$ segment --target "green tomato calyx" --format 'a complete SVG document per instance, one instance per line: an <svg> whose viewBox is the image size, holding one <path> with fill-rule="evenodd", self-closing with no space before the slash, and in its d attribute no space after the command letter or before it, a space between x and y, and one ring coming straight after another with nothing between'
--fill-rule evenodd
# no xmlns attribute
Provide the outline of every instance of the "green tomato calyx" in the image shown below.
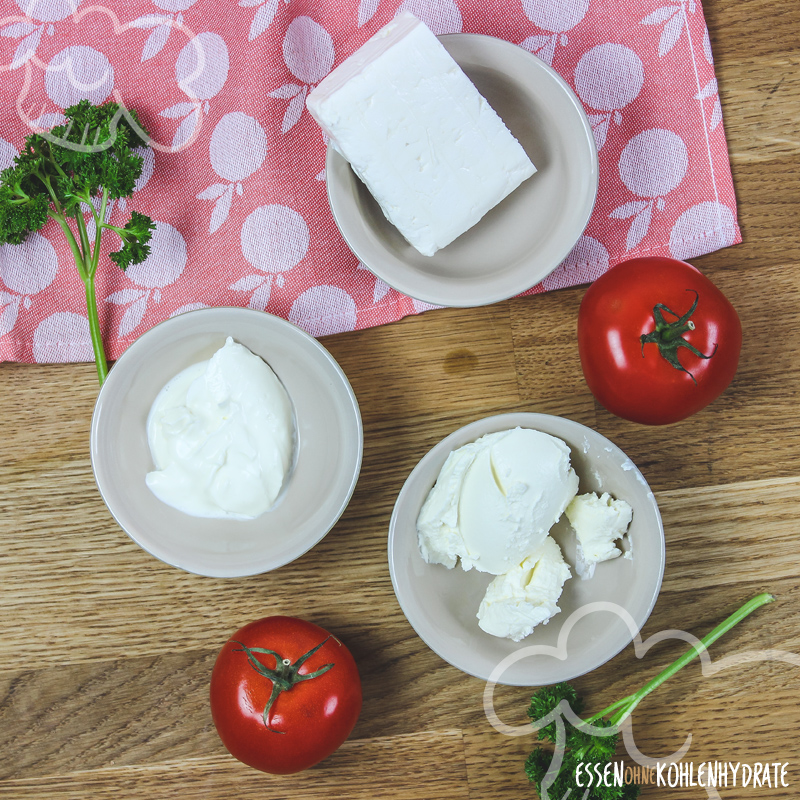
<svg viewBox="0 0 800 800"><path fill-rule="evenodd" d="M690 319L699 302L699 295L697 291L692 289L686 289L694 293L695 298L689 310L681 316L661 303L657 303L653 309L653 315L656 327L653 331L640 337L642 349L642 354L644 358L644 344L653 343L657 345L661 356L667 360L674 369L687 373L696 386L697 382L692 373L681 364L678 358L678 350L682 347L687 349L696 356L702 359L709 359L715 354L717 347L716 343L711 354L705 355L683 338L684 333L695 329L695 323ZM664 317L664 312L677 318L671 322L667 322Z"/></svg>
<svg viewBox="0 0 800 800"><path fill-rule="evenodd" d="M329 635L326 639L302 655L294 662L269 649L257 647L250 647L236 640L230 641L241 646L233 652L244 652L250 664L254 670L271 681L273 686L271 694L262 715L265 726L268 730L278 733L286 733L272 728L269 723L270 712L277 698L282 692L290 690L298 683L319 677L331 669L335 664L329 663L310 673L300 674L299 669L308 659L325 645L329 639L336 638ZM275 668L269 668L256 658L255 653L274 656L276 663Z"/></svg>

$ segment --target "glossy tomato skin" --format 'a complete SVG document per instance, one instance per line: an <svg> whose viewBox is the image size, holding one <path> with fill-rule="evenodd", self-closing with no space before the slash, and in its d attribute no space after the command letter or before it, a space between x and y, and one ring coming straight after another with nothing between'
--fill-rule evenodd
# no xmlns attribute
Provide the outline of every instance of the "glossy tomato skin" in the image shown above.
<svg viewBox="0 0 800 800"><path fill-rule="evenodd" d="M333 753L348 737L357 721L362 703L361 683L355 661L346 646L318 625L296 618L283 616L272 616L255 621L238 630L221 649L212 672L210 691L212 717L223 744L233 756L249 766L273 774L288 774L307 769ZM334 665L323 674L298 683L277 695L269 715L270 730L264 724L263 713L273 691L273 683L253 668L241 646L273 650L292 663L324 641L324 645L304 662L297 672L301 675L310 674L329 664ZM273 655L254 654L266 668L276 668L276 660Z"/></svg>
<svg viewBox="0 0 800 800"><path fill-rule="evenodd" d="M634 422L655 425L677 422L699 411L718 397L729 385L737 369L742 341L741 323L733 306L711 281L690 264L669 258L645 257L622 262L597 279L588 289L581 304L578 321L578 340L581 363L586 381L595 398L611 413ZM678 315L686 314L694 301L696 291L698 302L691 319L695 327L682 337L704 355L713 353L712 358L702 359L681 346L677 351L678 360L688 372L677 370L661 355L657 344L647 342L643 348L640 337L649 333L656 327L653 310L659 302ZM664 312L665 321L671 322L676 318Z"/></svg>

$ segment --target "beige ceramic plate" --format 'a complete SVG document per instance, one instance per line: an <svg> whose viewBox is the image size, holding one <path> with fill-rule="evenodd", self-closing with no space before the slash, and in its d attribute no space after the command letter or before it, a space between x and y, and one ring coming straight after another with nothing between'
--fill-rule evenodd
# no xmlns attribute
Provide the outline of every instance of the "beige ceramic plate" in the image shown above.
<svg viewBox="0 0 800 800"><path fill-rule="evenodd" d="M328 194L333 216L347 244L364 265L394 289L419 300L438 305L468 307L492 303L517 295L541 281L565 259L585 229L594 205L598 184L598 159L593 133L581 103L563 79L544 62L518 46L496 38L472 34L448 34L440 40L520 142L539 170L470 230L430 258L419 254L388 221L362 182L355 176L346 160L330 145L326 165Z"/></svg>
<svg viewBox="0 0 800 800"><path fill-rule="evenodd" d="M389 562L394 589L407 619L428 646L452 665L481 679L519 686L548 685L584 674L608 661L630 642L634 634L620 615L628 616L636 631L645 623L656 601L663 575L665 551L662 523L656 501L641 473L620 449L592 429L560 417L530 413L511 413L478 420L454 432L428 452L410 474L398 497L390 523ZM579 493L606 491L630 504L634 510L628 536L633 558L622 557L598 564L593 578L584 581L575 576L574 534L564 516L552 531L574 573L565 585L559 604L562 611L519 643L489 635L480 629L475 614L492 575L425 563L419 553L415 522L421 507L450 451L486 434L519 426L540 430L563 439L571 449L571 461L580 479ZM589 603L613 604L619 612L607 608L590 610ZM504 660L509 666L499 675L493 673ZM562 633L562 653L555 654Z"/></svg>
<svg viewBox="0 0 800 800"><path fill-rule="evenodd" d="M230 577L257 574L283 566L309 550L333 527L348 503L359 475L363 445L363 433L358 404L348 380L332 356L316 340L287 321L259 311L236 308L214 308L188 312L157 325L134 342L112 368L98 396L91 427L91 460L100 492L117 522L140 546L163 561L193 573L217 577ZM263 358L272 368L286 388L293 405L296 427L294 465L275 508L253 521L204 519L188 516L162 503L147 488L144 475L153 468L146 432L146 421L151 405L164 384L184 368L208 358L223 345L229 335Z"/></svg>

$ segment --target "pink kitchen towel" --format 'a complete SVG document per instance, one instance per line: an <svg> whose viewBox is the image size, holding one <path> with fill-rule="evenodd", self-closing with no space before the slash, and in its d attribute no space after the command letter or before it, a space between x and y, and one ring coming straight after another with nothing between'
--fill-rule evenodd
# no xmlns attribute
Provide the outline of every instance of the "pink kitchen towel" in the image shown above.
<svg viewBox="0 0 800 800"><path fill-rule="evenodd" d="M101 266L97 294L107 353L112 360L149 327L187 309L226 305L252 307L284 317L317 336L383 324L431 308L394 291L364 268L347 248L332 219L325 190L325 141L304 106L308 91L401 10L411 11L436 33L465 32L488 34L518 44L553 66L575 90L591 120L601 160L598 202L586 231L569 257L531 293L588 282L622 259L644 254L691 258L741 241L720 105L707 29L699 0L379 0L125 0L94 4L79 0L0 0L0 169L9 166L28 133L61 123L63 109L85 97L96 104L111 98L137 110L153 141L132 200L110 206L108 221L122 226L133 207L157 221L149 258L123 273L110 261ZM0 361L57 362L92 360L83 289L59 227L52 221L20 245L0 246ZM108 251L119 247L107 231L102 242Z"/></svg>

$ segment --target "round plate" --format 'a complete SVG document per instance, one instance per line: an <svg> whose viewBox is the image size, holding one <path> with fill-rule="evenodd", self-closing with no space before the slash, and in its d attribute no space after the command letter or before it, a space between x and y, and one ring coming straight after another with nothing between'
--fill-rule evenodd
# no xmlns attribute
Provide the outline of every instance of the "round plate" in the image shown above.
<svg viewBox="0 0 800 800"><path fill-rule="evenodd" d="M259 311L237 308L213 308L188 312L155 326L136 340L114 365L98 396L91 427L91 459L99 490L116 521L137 544L163 561L193 573L217 577L252 575L275 569L299 557L321 540L341 516L352 494L360 471L363 447L363 431L357 400L345 375L328 351L308 334L283 319ZM158 500L145 485L145 474L154 468L147 439L146 422L153 401L166 382L188 366L207 359L223 345L228 335L267 361L285 387L293 405L296 440L293 466L275 507L261 516L249 521L198 518L184 514Z"/></svg>
<svg viewBox="0 0 800 800"><path fill-rule="evenodd" d="M516 686L547 685L577 677L602 665L632 641L633 632L618 613L608 608L588 612L587 605L597 601L612 604L629 615L637 631L644 625L657 599L663 575L665 555L664 533L656 501L641 473L620 449L594 430L564 418L532 413L510 413L478 420L454 432L426 454L410 474L398 496L391 519L389 535L389 566L395 593L407 619L427 645L451 665L479 678ZM426 563L419 554L416 524L419 511L450 452L486 434L519 426L539 430L564 440L570 448L572 464L580 480L579 493L606 491L632 505L633 515L627 538L632 558L622 557L598 564L593 578L584 581L575 575L575 536L564 516L551 531L574 575L565 584L559 603L561 611L519 643L489 635L479 628L476 612L492 575ZM568 631L564 652L556 653L562 630ZM493 673L506 658L510 665L499 675ZM565 625L574 611L579 613L570 621L571 630Z"/></svg>
<svg viewBox="0 0 800 800"><path fill-rule="evenodd" d="M412 247L388 221L366 187L332 145L328 147L326 167L328 196L333 216L347 244L364 265L390 286L413 298L436 305L467 307L487 304L510 298L536 285L563 261L584 231L594 206L598 185L598 159L594 136L582 105L565 81L547 64L520 47L500 39L476 34L447 34L439 39L516 137L539 170L467 232L431 257L424 256Z"/></svg>

